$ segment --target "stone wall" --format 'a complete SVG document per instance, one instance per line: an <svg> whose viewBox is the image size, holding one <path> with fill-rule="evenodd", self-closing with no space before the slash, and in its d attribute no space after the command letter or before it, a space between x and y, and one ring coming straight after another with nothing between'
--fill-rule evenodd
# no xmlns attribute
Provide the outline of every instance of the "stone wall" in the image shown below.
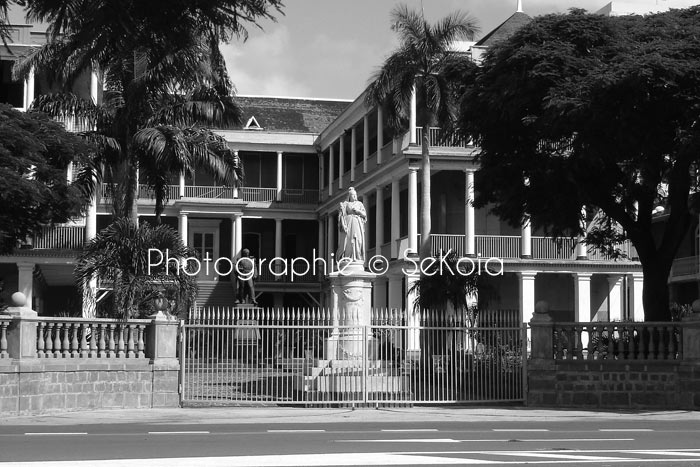
<svg viewBox="0 0 700 467"><path fill-rule="evenodd" d="M21 363L0 360L0 415L24 415L79 410L128 408L177 407L179 403L178 386L178 374L179 368L177 364L152 363L147 360L140 362L70 362L54 361Z"/></svg>

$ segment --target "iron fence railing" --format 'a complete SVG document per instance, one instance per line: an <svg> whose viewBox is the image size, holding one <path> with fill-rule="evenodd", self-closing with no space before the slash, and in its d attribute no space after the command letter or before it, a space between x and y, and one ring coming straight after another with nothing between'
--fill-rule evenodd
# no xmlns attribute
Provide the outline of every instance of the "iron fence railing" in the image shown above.
<svg viewBox="0 0 700 467"><path fill-rule="evenodd" d="M525 329L517 322L512 325L484 325L466 315L447 315L443 313L413 313L402 310L373 310L370 316L362 318L353 313L336 313L323 309L296 309L220 308L215 310L193 310L189 321L182 327L182 399L184 405L237 404L268 402L279 404L309 404L438 403L520 401L524 399Z"/></svg>

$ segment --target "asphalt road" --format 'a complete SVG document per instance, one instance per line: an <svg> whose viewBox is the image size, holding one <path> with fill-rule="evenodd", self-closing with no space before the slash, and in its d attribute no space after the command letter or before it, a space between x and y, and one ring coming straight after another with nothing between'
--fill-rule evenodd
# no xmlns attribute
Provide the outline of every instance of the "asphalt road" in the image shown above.
<svg viewBox="0 0 700 467"><path fill-rule="evenodd" d="M700 414L687 413L680 417L667 416L591 414L556 417L518 412L516 416L471 416L468 410L460 410L458 420L447 410L422 417L393 415L386 417L374 413L369 417L355 414L344 418L341 411L328 415L303 409L297 417L285 410L275 419L275 409L265 409L270 418L254 419L243 416L237 421L237 411L223 408L218 416L203 414L197 417L153 417L146 411L141 422L124 416L109 421L109 413L92 421L89 415L78 417L30 418L0 419L0 465L83 466L123 466L278 465L483 465L522 464L617 465L700 465Z"/></svg>

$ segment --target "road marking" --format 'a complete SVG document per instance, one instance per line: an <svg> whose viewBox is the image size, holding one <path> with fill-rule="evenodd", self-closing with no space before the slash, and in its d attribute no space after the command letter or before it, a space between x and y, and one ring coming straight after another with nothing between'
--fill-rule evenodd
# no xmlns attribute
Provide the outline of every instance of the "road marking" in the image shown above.
<svg viewBox="0 0 700 467"><path fill-rule="evenodd" d="M430 439L428 438L423 438L419 439L367 439L345 440L334 440L335 442L348 443L457 443L461 442L460 440L441 438Z"/></svg>
<svg viewBox="0 0 700 467"><path fill-rule="evenodd" d="M608 442L619 441L635 441L635 438L542 438L540 439L519 439L516 441L527 442L553 442L557 441L574 442L582 442L595 441L593 442L602 441Z"/></svg>
<svg viewBox="0 0 700 467"><path fill-rule="evenodd" d="M440 430L436 429L422 429L419 428L415 429L383 429L379 431L386 432L436 432Z"/></svg>
<svg viewBox="0 0 700 467"><path fill-rule="evenodd" d="M307 433L320 432L324 432L327 430L321 429L286 429L288 430L282 429L278 429L280 430L267 430L268 433Z"/></svg>
<svg viewBox="0 0 700 467"><path fill-rule="evenodd" d="M86 435L89 433L85 432L26 432L25 435L30 436L52 436L69 435L73 436L78 435Z"/></svg>
<svg viewBox="0 0 700 467"><path fill-rule="evenodd" d="M651 429L600 429L597 431L604 432L652 432L655 430Z"/></svg>
<svg viewBox="0 0 700 467"><path fill-rule="evenodd" d="M156 435L187 434L210 434L210 432L208 431L150 431L146 433L152 435Z"/></svg>
<svg viewBox="0 0 700 467"><path fill-rule="evenodd" d="M492 429L492 431L497 432L548 432L551 430L545 429Z"/></svg>

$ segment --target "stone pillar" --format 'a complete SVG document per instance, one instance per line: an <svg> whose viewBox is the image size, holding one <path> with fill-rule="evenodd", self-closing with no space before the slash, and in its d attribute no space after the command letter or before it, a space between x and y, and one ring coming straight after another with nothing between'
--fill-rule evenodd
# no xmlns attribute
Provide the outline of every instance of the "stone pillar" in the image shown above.
<svg viewBox="0 0 700 467"><path fill-rule="evenodd" d="M35 71L33 67L32 67L29 72L25 81L25 86L26 90L24 106L25 109L28 109L31 105L35 97Z"/></svg>
<svg viewBox="0 0 700 467"><path fill-rule="evenodd" d="M237 183L233 188L233 197L236 199L240 198L239 197L239 188ZM239 153L238 150L235 150L234 153L234 157L240 161L239 157Z"/></svg>
<svg viewBox="0 0 700 467"><path fill-rule="evenodd" d="M523 221L521 228L521 252L520 257L525 259L533 257L532 256L531 225L529 216L527 214Z"/></svg>
<svg viewBox="0 0 700 467"><path fill-rule="evenodd" d="M366 114L363 119L363 173L367 173L368 169L369 149L369 118Z"/></svg>
<svg viewBox="0 0 700 467"><path fill-rule="evenodd" d="M145 348L149 351L146 356L151 359L154 381L153 390L152 407L177 407L179 403L179 376L180 366L178 358L178 338L179 322L162 316L156 316L146 331L146 337L148 344Z"/></svg>
<svg viewBox="0 0 700 467"><path fill-rule="evenodd" d="M18 306L24 306L32 310L33 284L34 279L33 274L35 267L35 263L21 263L17 263L18 273L18 286L19 292L23 294L25 298L25 303Z"/></svg>
<svg viewBox="0 0 700 467"><path fill-rule="evenodd" d="M576 259L588 259L588 248L586 245L586 235L584 234L578 238L578 242L576 245ZM585 232L588 227L588 223L586 220L586 206L581 207L581 229Z"/></svg>
<svg viewBox="0 0 700 467"><path fill-rule="evenodd" d="M536 359L552 360L554 356L553 347L553 321L549 312L548 302L540 301L535 304L535 311L530 321L531 335L532 339L531 354L531 358Z"/></svg>
<svg viewBox="0 0 700 467"><path fill-rule="evenodd" d="M416 134L417 122L417 103L416 98L415 85L411 97L410 107L409 126L409 140L410 144L416 144L417 140Z"/></svg>
<svg viewBox="0 0 700 467"><path fill-rule="evenodd" d="M184 199L185 195L185 175L184 171L181 171L179 177L179 197Z"/></svg>
<svg viewBox="0 0 700 467"><path fill-rule="evenodd" d="M332 263L335 259L336 243L336 237L335 218L333 214L329 214L328 216L327 233L327 259L328 269L330 273L334 269L331 267Z"/></svg>
<svg viewBox="0 0 700 467"><path fill-rule="evenodd" d="M282 196L283 174L283 162L282 157L283 151L277 151L277 157L276 190L276 199L278 202L282 201Z"/></svg>
<svg viewBox="0 0 700 467"><path fill-rule="evenodd" d="M529 330L531 344L528 365L526 402L527 406L553 406L557 404L556 373L556 364L554 359L553 338L553 321L549 313L548 304L540 300L535 306L535 312L529 324Z"/></svg>
<svg viewBox="0 0 700 467"><path fill-rule="evenodd" d="M398 258L400 253L399 250L399 244L398 240L401 233L401 194L399 184L399 180L392 180L391 185L391 258Z"/></svg>
<svg viewBox="0 0 700 467"><path fill-rule="evenodd" d="M696 410L700 409L700 300L695 300L692 305L692 313L682 318L683 334L682 344L683 348L683 360L680 364L678 387L679 392L681 396L681 408L688 410Z"/></svg>
<svg viewBox="0 0 700 467"><path fill-rule="evenodd" d="M183 243L186 247L188 244L188 213L184 212L179 212L179 233Z"/></svg>
<svg viewBox="0 0 700 467"><path fill-rule="evenodd" d="M275 252L274 256L282 258L282 219L276 217L275 222ZM277 281L281 280L281 276L275 276L275 280ZM279 266L278 268L275 268L276 272L280 270Z"/></svg>
<svg viewBox="0 0 700 467"><path fill-rule="evenodd" d="M95 192L91 197L89 207L88 205L85 222L84 241L87 242L91 240L96 236L97 232L97 190L101 190L101 186L97 186Z"/></svg>
<svg viewBox="0 0 700 467"><path fill-rule="evenodd" d="M329 156L328 179L328 192L329 196L333 196L333 183L334 161L334 146L332 143L329 147Z"/></svg>
<svg viewBox="0 0 700 467"><path fill-rule="evenodd" d="M351 182L354 182L356 178L356 173L355 169L357 162L357 153L356 128L354 125L351 130L351 159L350 178Z"/></svg>
<svg viewBox="0 0 700 467"><path fill-rule="evenodd" d="M464 255L470 257L476 257L475 236L475 222L474 199L474 170L466 170L465 183L466 190L465 203L465 236Z"/></svg>
<svg viewBox="0 0 700 467"><path fill-rule="evenodd" d="M622 276L618 275L612 275L607 277L609 286L608 303L608 317L609 321L621 321L623 317L622 283Z"/></svg>
<svg viewBox="0 0 700 467"><path fill-rule="evenodd" d="M591 322L591 280L592 274L588 273L574 273L575 311L575 318L576 322Z"/></svg>
<svg viewBox="0 0 700 467"><path fill-rule="evenodd" d="M632 317L633 321L642 322L645 320L645 316L643 304L643 273L632 273L629 282L632 289Z"/></svg>
<svg viewBox="0 0 700 467"><path fill-rule="evenodd" d="M339 182L338 186L341 191L344 187L343 180L345 161L344 135L341 134L339 142L339 153L338 176Z"/></svg>
<svg viewBox="0 0 700 467"><path fill-rule="evenodd" d="M419 275L406 275L406 304L407 322L406 345L407 358L419 361L421 348L420 343L420 311L415 310L415 304L417 297L416 292L411 290L416 281L419 279Z"/></svg>
<svg viewBox="0 0 700 467"><path fill-rule="evenodd" d="M384 242L384 204L383 187L379 186L376 189L376 213L375 220L376 218L375 231L375 247L376 255L381 255L381 248Z"/></svg>
<svg viewBox="0 0 700 467"><path fill-rule="evenodd" d="M243 215L239 213L234 215L233 220L233 228L234 232L233 255L231 255L235 258L240 258L243 247Z"/></svg>
<svg viewBox="0 0 700 467"><path fill-rule="evenodd" d="M37 312L33 310L28 304L26 296L21 292L15 292L11 298L11 305L4 310L4 314L12 317L12 321L7 329L7 350L9 358L20 360L35 359L37 356L37 322L33 320L37 317Z"/></svg>
<svg viewBox="0 0 700 467"><path fill-rule="evenodd" d="M351 264L342 271L334 272L329 275L331 286L331 308L334 328L331 337L327 339L325 349L325 359L335 361L330 366L342 366L342 361L353 361L362 360L368 356L368 352L371 341L371 304L372 282L376 279L376 275L364 271L361 264Z"/></svg>
<svg viewBox="0 0 700 467"><path fill-rule="evenodd" d="M520 284L519 293L519 303L521 312L522 320L525 323L530 322L533 316L535 308L535 280L537 273L532 271L518 272Z"/></svg>
<svg viewBox="0 0 700 467"><path fill-rule="evenodd" d="M418 254L418 193L417 184L418 186L417 168L409 167L408 184L408 247L411 253L415 255Z"/></svg>
<svg viewBox="0 0 700 467"><path fill-rule="evenodd" d="M377 106L377 164L382 164L382 155L381 151L384 144L383 137L384 130L383 113L381 106Z"/></svg>
<svg viewBox="0 0 700 467"><path fill-rule="evenodd" d="M98 104L99 94L99 78L98 71L93 69L90 76L90 94L93 104Z"/></svg>

